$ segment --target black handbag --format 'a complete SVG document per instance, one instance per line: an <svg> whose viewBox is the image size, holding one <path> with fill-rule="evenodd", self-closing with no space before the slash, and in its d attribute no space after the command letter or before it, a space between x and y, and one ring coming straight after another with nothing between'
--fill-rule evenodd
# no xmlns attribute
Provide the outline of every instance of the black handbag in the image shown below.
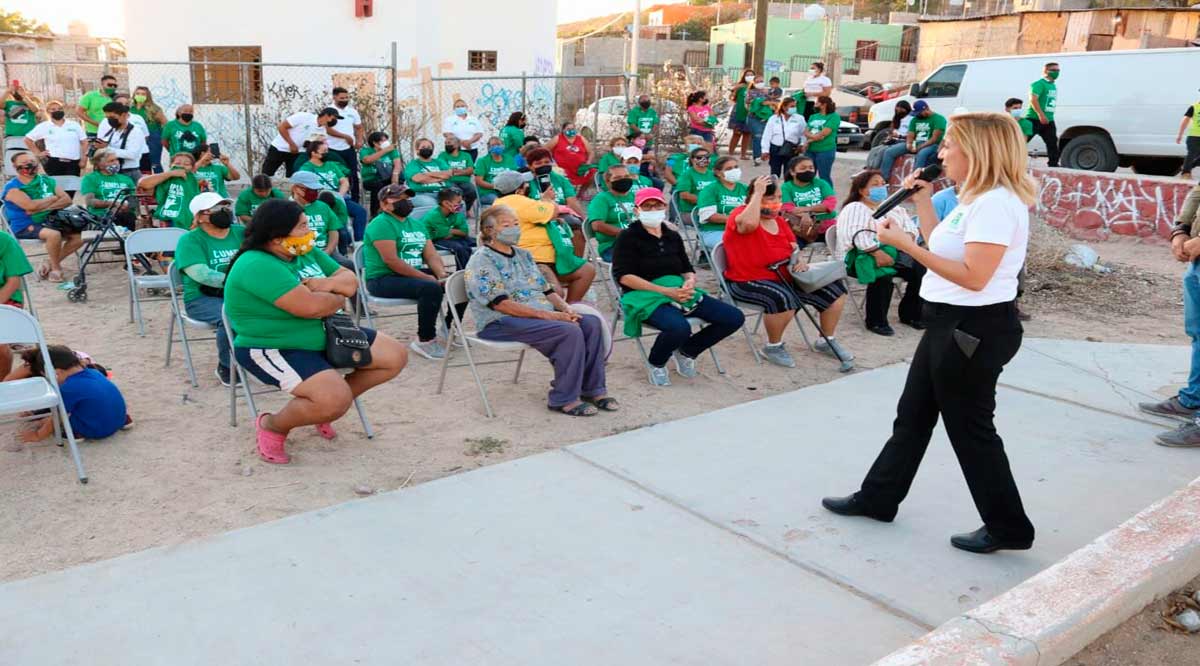
<svg viewBox="0 0 1200 666"><path fill-rule="evenodd" d="M326 336L325 358L334 368L359 368L370 364L372 360L369 340L366 334L347 314L339 312L324 318L323 322Z"/></svg>

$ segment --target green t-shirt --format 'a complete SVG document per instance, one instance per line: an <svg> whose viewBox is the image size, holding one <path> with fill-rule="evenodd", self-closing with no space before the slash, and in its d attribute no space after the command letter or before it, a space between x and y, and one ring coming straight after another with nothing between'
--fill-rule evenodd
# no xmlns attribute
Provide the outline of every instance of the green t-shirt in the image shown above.
<svg viewBox="0 0 1200 666"><path fill-rule="evenodd" d="M457 155L452 155L444 151L435 158L440 160L447 165L449 169L459 170L473 168L470 154L460 149ZM461 175L459 176L454 176L447 182L454 183L469 183L472 179L472 175Z"/></svg>
<svg viewBox="0 0 1200 666"><path fill-rule="evenodd" d="M16 137L25 136L36 124L36 118L24 101L8 100L4 102L4 133L6 137Z"/></svg>
<svg viewBox="0 0 1200 666"><path fill-rule="evenodd" d="M149 133L161 135L163 127L156 119L156 114L151 113L149 108L145 107L139 107L135 105L130 107L130 112L141 117L145 122Z"/></svg>
<svg viewBox="0 0 1200 666"><path fill-rule="evenodd" d="M690 154L685 152L683 153L674 153L667 157L666 162L666 166L670 168L677 178L681 177L682 173L687 167L687 160Z"/></svg>
<svg viewBox="0 0 1200 666"><path fill-rule="evenodd" d="M93 122L84 122L84 131L89 134L95 134L98 129L98 123L104 118L103 107L114 100L101 90L94 90L87 93L80 98L78 105L84 109L87 116L91 118Z"/></svg>
<svg viewBox="0 0 1200 666"><path fill-rule="evenodd" d="M424 258L424 249L429 239L427 225L422 221L411 218L399 219L388 213L379 213L368 225L364 234L363 260L365 278L370 279L390 275L394 272L384 261L374 244L378 241L395 241L397 256L411 267L420 270L426 269L427 265Z"/></svg>
<svg viewBox="0 0 1200 666"><path fill-rule="evenodd" d="M0 233L0 287L11 277L26 275L32 273L32 268L25 253L16 239L9 233ZM19 287L11 296L11 300L20 303L24 303L22 291Z"/></svg>
<svg viewBox="0 0 1200 666"><path fill-rule="evenodd" d="M286 196L279 190L275 188L271 189L267 197L261 197L256 194L253 189L248 187L241 191L235 201L234 210L236 216L252 216L259 206L264 202L269 199L275 198L280 199L286 199Z"/></svg>
<svg viewBox="0 0 1200 666"><path fill-rule="evenodd" d="M733 116L734 121L745 121L748 113L745 104L745 97L748 89L747 85L743 84L736 87Z"/></svg>
<svg viewBox="0 0 1200 666"><path fill-rule="evenodd" d="M305 207L304 211L308 218L308 227L317 234L316 243L317 248L323 251L327 247L329 232L338 231L344 228L344 223L332 208L321 201L315 201Z"/></svg>
<svg viewBox="0 0 1200 666"><path fill-rule="evenodd" d="M56 179L41 174L37 174L29 183L17 188L27 195L30 199L35 200L46 199L54 196L57 186ZM34 223L42 223L48 216L51 211L42 211L40 212L31 214L30 217Z"/></svg>
<svg viewBox="0 0 1200 666"><path fill-rule="evenodd" d="M611 147L609 151L603 154L598 161L597 166L598 173L602 175L607 172L608 169L615 165L620 164L623 162L622 158L613 153Z"/></svg>
<svg viewBox="0 0 1200 666"><path fill-rule="evenodd" d="M465 233L469 233L469 228L464 213L460 212L455 212L447 216L440 205L430 210L420 221L426 225L429 240L442 240L448 237L452 229L458 229Z"/></svg>
<svg viewBox="0 0 1200 666"><path fill-rule="evenodd" d="M786 182L782 185L781 192L783 203L791 203L799 207L806 207L819 205L827 198L835 195L834 187L819 177L806 184L801 185L791 181ZM813 214L814 219L820 221L835 218L837 214L830 212Z"/></svg>
<svg viewBox="0 0 1200 666"><path fill-rule="evenodd" d="M523 144L525 137L525 133L523 129L513 126L505 126L500 133L500 138L502 139L505 150L505 155L510 158L515 158Z"/></svg>
<svg viewBox="0 0 1200 666"><path fill-rule="evenodd" d="M186 234L178 241L175 252L175 262L181 272L184 290L183 298L185 303L203 295L199 284L183 271L190 266L201 264L215 271L227 273L229 263L240 248L244 235L244 226L233 224L225 238L217 238L200 228L194 229Z"/></svg>
<svg viewBox="0 0 1200 666"><path fill-rule="evenodd" d="M512 158L506 155L499 161L494 160L490 154L485 154L477 159L474 166L475 171L475 175L482 177L484 181L490 183L494 182L494 178L500 173L506 171L516 171L517 169L515 162Z"/></svg>
<svg viewBox="0 0 1200 666"><path fill-rule="evenodd" d="M1031 95L1037 97L1039 105L1048 121L1053 121L1057 103L1057 92L1056 83L1042 78L1034 82L1031 86ZM1031 104L1026 112L1025 117L1028 119L1033 120L1038 118L1037 112Z"/></svg>
<svg viewBox="0 0 1200 666"><path fill-rule="evenodd" d="M391 173L395 160L399 159L399 154L398 149L394 148L380 157L378 160L369 164L364 161L365 158L375 154L376 150L365 145L359 152L359 160L361 164L362 179L364 183L373 183L379 180L378 168L381 164L385 171L389 174ZM390 174L387 181L390 182Z"/></svg>
<svg viewBox="0 0 1200 666"><path fill-rule="evenodd" d="M810 132L817 132L827 127L832 130L830 134L818 141L811 142L808 148L809 152L823 152L836 150L836 141L841 119L837 113L822 114L814 112L807 120L807 127Z"/></svg>
<svg viewBox="0 0 1200 666"><path fill-rule="evenodd" d="M193 173L189 173L183 178L171 178L158 184L155 190L155 197L158 204L154 214L157 219L171 222L173 226L185 229L191 229L193 218L189 208L190 202L200 192L198 182Z"/></svg>
<svg viewBox="0 0 1200 666"><path fill-rule="evenodd" d="M712 173L711 169L705 172L698 172L688 166L685 171L678 178L675 190L679 192L686 192L697 195L710 184L716 182L716 178ZM679 203L681 212L691 212L697 205L680 198Z"/></svg>
<svg viewBox="0 0 1200 666"><path fill-rule="evenodd" d="M437 192L447 187L447 181L428 183L419 183L413 180L413 176L425 172L449 171L447 163L435 157L427 161L423 161L418 158L408 161L404 170L404 176L408 186L416 192L420 193L427 192Z"/></svg>
<svg viewBox="0 0 1200 666"><path fill-rule="evenodd" d="M550 180L551 186L556 192L555 202L559 205L566 205L568 199L577 196L577 190L566 177L556 172L552 171L550 174ZM541 191L541 186L536 176L532 182L529 197L535 199L540 199Z"/></svg>
<svg viewBox="0 0 1200 666"><path fill-rule="evenodd" d="M224 197L228 197L228 191L225 183L229 175L229 170L225 165L218 162L211 162L204 166L199 166L195 168L194 172L198 181L207 181L208 185L208 191L214 192Z"/></svg>
<svg viewBox="0 0 1200 666"><path fill-rule="evenodd" d="M320 319L309 319L297 317L276 306L274 302L300 284L303 279L329 277L341 268L335 260L323 252L315 250L287 261L261 250L252 250L243 254L229 272L225 285L224 305L233 329L236 333L233 343L235 347L248 348L321 351L325 349L324 325Z"/></svg>
<svg viewBox="0 0 1200 666"><path fill-rule="evenodd" d="M776 112L767 104L768 100L766 97L757 97L752 100L750 105L749 114L761 120L766 121Z"/></svg>
<svg viewBox="0 0 1200 666"><path fill-rule="evenodd" d="M348 173L345 167L339 163L329 160L327 160L319 166L310 161L305 162L298 170L310 172L316 174L321 182L323 189L327 189L335 192L339 192L341 178L346 177Z"/></svg>
<svg viewBox="0 0 1200 666"><path fill-rule="evenodd" d="M1032 122L1027 118L1021 118L1016 120L1024 136L1029 137L1033 136L1033 129Z"/></svg>
<svg viewBox="0 0 1200 666"><path fill-rule="evenodd" d="M168 141L168 152L170 156L178 152L196 152L202 145L207 143L207 136L205 128L199 122L194 120L189 124L185 125L176 118L165 124L162 131L162 138ZM192 136L185 138L184 134L190 132Z"/></svg>
<svg viewBox="0 0 1200 666"><path fill-rule="evenodd" d="M627 124L630 128L635 129L643 133L650 133L659 122L659 116L657 111L652 107L644 110L639 106L635 106L627 112Z"/></svg>
<svg viewBox="0 0 1200 666"><path fill-rule="evenodd" d="M744 184L739 182L734 184L733 190L728 189L718 182L701 190L698 196L697 208L716 207L716 213L727 216L736 208L744 204L748 193L748 187ZM699 226L702 231L723 231L726 225L722 223L703 223Z"/></svg>
<svg viewBox="0 0 1200 666"><path fill-rule="evenodd" d="M634 197L632 192L620 196L606 190L596 194L591 201L587 210L587 222L600 221L621 229L627 228L634 218ZM594 233L600 253L605 253L615 242L615 236L611 236L599 231Z"/></svg>
<svg viewBox="0 0 1200 666"><path fill-rule="evenodd" d="M914 142L917 147L931 139L934 131L940 130L944 133L947 127L947 121L945 117L940 114L934 113L927 117L914 117L909 126L909 132L914 134Z"/></svg>
<svg viewBox="0 0 1200 666"><path fill-rule="evenodd" d="M92 171L81 179L80 192L84 194L91 194L97 199L107 201L114 201L123 189L128 189L127 196L132 195L135 185L132 179L125 175L120 173L110 175L96 171ZM102 216L107 213L107 208L89 206L88 210L95 215Z"/></svg>

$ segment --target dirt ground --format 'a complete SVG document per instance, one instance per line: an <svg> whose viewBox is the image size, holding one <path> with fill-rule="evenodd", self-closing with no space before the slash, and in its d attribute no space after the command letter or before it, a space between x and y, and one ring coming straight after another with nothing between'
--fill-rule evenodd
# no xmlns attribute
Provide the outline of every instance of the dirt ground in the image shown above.
<svg viewBox="0 0 1200 666"><path fill-rule="evenodd" d="M701 359L701 376L659 390L648 385L639 355L631 341L617 342L608 366L609 392L622 401L622 412L581 419L551 413L543 406L552 372L542 357L530 356L517 384L511 384L512 365L482 368L497 418L487 420L467 368L451 368L445 394L435 395L439 365L415 356L398 379L367 394L362 402L378 436L368 441L353 413L337 423L341 436L329 443L310 431L294 433L290 440L291 466L272 466L258 460L247 410L239 406L238 427L229 426L228 393L214 379L215 351L211 341L192 344L201 386L191 388L177 347L171 367L163 367L169 309L165 302L145 304L146 337L128 322L127 287L123 266L112 264L89 271L90 301L73 305L48 282L33 284L33 298L48 338L86 352L111 369L128 402L135 427L106 440L80 446L92 482L79 486L65 451L51 444L19 445L12 426L0 426L0 515L4 547L0 551L0 583L157 546L171 545L355 499L357 490L389 491L511 459L829 381L840 377L834 359L807 351L793 326L786 335L800 366L793 370L755 364L743 336L731 337L716 348L727 373L719 376L709 358ZM1163 244L1120 241L1095 246L1114 274L1104 276L1067 269L1033 268L1024 308L1035 316L1026 326L1027 336L1149 343L1183 344L1179 278L1181 271ZM895 322L898 335L888 339L869 334L849 307L838 332L843 344L856 354L859 371L895 363L910 356L920 333ZM413 318L385 319L377 327L406 342L416 334ZM1034 246L1051 255L1067 243L1043 228L1036 233ZM270 410L283 403L279 396L262 396L259 408ZM1123 655L1123 629L1105 649ZM1128 649L1145 650L1140 637ZM1101 664L1152 663L1116 660ZM1153 663L1198 663L1166 660Z"/></svg>
<svg viewBox="0 0 1200 666"><path fill-rule="evenodd" d="M1160 600L1151 604L1138 614L1106 634L1066 662L1062 666L1194 666L1200 663L1200 634L1188 634L1168 630L1160 613L1168 607L1168 600ZM1193 591L1200 588L1200 577L1192 581L1186 588Z"/></svg>

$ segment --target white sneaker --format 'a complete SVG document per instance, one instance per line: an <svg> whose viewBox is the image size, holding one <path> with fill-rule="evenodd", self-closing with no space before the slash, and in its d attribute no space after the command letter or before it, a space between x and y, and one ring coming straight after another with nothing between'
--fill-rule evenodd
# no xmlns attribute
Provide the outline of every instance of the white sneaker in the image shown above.
<svg viewBox="0 0 1200 666"><path fill-rule="evenodd" d="M442 360L445 356L446 352L443 346L436 340L425 341L427 342L412 341L409 346L411 350L429 360Z"/></svg>
<svg viewBox="0 0 1200 666"><path fill-rule="evenodd" d="M668 372L665 366L663 367L651 367L649 370L649 383L654 386L663 387L670 386L671 384Z"/></svg>
<svg viewBox="0 0 1200 666"><path fill-rule="evenodd" d="M689 378L695 378L698 374L696 363L696 359L689 358L678 352L674 352L673 357L675 361L677 371L682 377Z"/></svg>

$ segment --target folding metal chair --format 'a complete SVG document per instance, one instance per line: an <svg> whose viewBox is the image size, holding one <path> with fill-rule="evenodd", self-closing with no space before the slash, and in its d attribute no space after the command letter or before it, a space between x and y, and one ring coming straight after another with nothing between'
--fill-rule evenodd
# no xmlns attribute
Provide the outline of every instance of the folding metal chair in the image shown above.
<svg viewBox="0 0 1200 666"><path fill-rule="evenodd" d="M359 304L355 309L357 324L365 314L368 327L374 328L374 318L380 319L416 315L417 300L413 299L376 297L371 295L367 289L363 260L364 245L359 245L354 249L352 259L359 286L356 296ZM408 307L415 308L411 311L390 315L371 315L371 309L372 305L384 307Z"/></svg>
<svg viewBox="0 0 1200 666"><path fill-rule="evenodd" d="M56 440L60 442L65 439L74 463L79 481L85 485L88 481L53 366L49 356L43 331L37 319L24 310L6 305L0 305L0 344L37 344L41 354L46 376L4 382L0 382L0 414L9 415L48 409L53 422ZM19 417L10 421L26 421L41 418L41 413L28 417Z"/></svg>
<svg viewBox="0 0 1200 666"><path fill-rule="evenodd" d="M156 298L152 297L142 298L139 291L143 289L158 289L167 290L171 288L170 278L167 274L135 275L133 268L133 256L161 252L174 252L179 239L188 232L184 229L173 227L139 229L125 238L125 261L129 283L130 323L137 321L139 337L145 335L144 321L141 308L142 301L169 300L169 296Z"/></svg>
<svg viewBox="0 0 1200 666"><path fill-rule="evenodd" d="M691 213L682 211L682 205L681 192L673 188L670 196L669 209L669 215L671 220L678 228L680 234L687 245L689 256L698 257L696 245L700 242L693 227L688 219Z"/></svg>
<svg viewBox="0 0 1200 666"><path fill-rule="evenodd" d="M864 305L866 288L854 278L847 277L847 292L853 306L861 315L865 315ZM826 230L824 241L830 260L840 260L845 257L836 257L837 241L836 224L831 226ZM858 292L863 294L863 299L861 302L857 296ZM854 288L857 284L861 288L857 290Z"/></svg>
<svg viewBox="0 0 1200 666"><path fill-rule="evenodd" d="M597 275L603 286L615 313L619 313L621 308L619 300L620 290L614 292L612 284L612 263L602 259L599 252L594 230L591 227L590 221L585 220L581 226L581 230L584 236L586 248L586 258L597 265ZM616 319L614 316L614 328Z"/></svg>
<svg viewBox="0 0 1200 666"><path fill-rule="evenodd" d="M737 301L730 290L724 276L727 265L727 260L723 243L718 243L713 249L713 259L712 268L716 278L722 299L728 303L742 310L744 314L755 316L755 324L753 330L757 331L762 322L766 310L756 304ZM754 341L751 330L747 328L748 324L744 321L741 328L748 345L757 364L761 364L762 360L760 352ZM801 333L807 343L808 340L805 333L801 327Z"/></svg>
<svg viewBox="0 0 1200 666"><path fill-rule="evenodd" d="M453 322L454 329L450 333L452 343L454 335L458 337L466 358L466 364L450 364L450 358L453 352L454 344L448 344L446 353L442 361L442 366L436 394L442 394L448 369L452 367L469 367L480 394L488 419L494 416L483 381L478 372L478 366L485 365L515 363L516 367L513 377L513 384L518 383L521 369L526 352L534 348L523 343L488 340L478 337L477 333L468 332L458 312L459 307L469 301L465 281L465 272L461 271L450 275L445 286L446 296L443 309L448 309ZM520 352L516 359L484 361L475 361L472 351L473 347L500 352Z"/></svg>
<svg viewBox="0 0 1200 666"><path fill-rule="evenodd" d="M172 262L168 270L171 306L171 316L167 334L167 342L164 367L170 367L172 347L176 337L176 324L178 324L178 336L184 351L185 364L193 387L197 387L198 383L190 348L190 342L215 341L218 325L196 319L187 315L186 308L182 300L182 279L176 263ZM187 334L188 327L213 333L213 337L189 338Z"/></svg>
<svg viewBox="0 0 1200 666"><path fill-rule="evenodd" d="M223 306L222 311L222 324L231 345L231 380L229 390L230 424L232 428L237 426L237 392L239 385L242 389L252 421L257 421L258 412L253 396L282 392L279 388L262 384L238 362L236 355L233 350L234 333L226 312ZM368 439L373 439L374 433L359 400L355 398L353 403ZM256 389L249 384L251 378L260 388Z"/></svg>
<svg viewBox="0 0 1200 666"><path fill-rule="evenodd" d="M613 342L633 339L641 356L645 367L649 370L651 366L648 359L648 353L641 339L648 336L656 335L657 329L647 322L643 322L643 333L639 336L615 337L616 326L625 316L623 310L618 300L617 307L612 326L614 333ZM710 347L708 351L719 374L726 374L715 351L715 347ZM694 331L708 325L706 321L693 317L687 317L687 321ZM613 286L619 294L621 292L620 286L614 277L610 277ZM652 332L646 332L647 328Z"/></svg>
<svg viewBox="0 0 1200 666"><path fill-rule="evenodd" d="M23 275L21 278L21 291L23 299L24 310L36 318L36 313L34 309L33 301L28 282L27 277Z"/></svg>
<svg viewBox="0 0 1200 666"><path fill-rule="evenodd" d="M18 243L26 252L27 258L31 260L48 255L43 242L37 239L23 239L17 238ZM0 202L0 232L7 233L16 236L12 232L6 213L7 203Z"/></svg>

